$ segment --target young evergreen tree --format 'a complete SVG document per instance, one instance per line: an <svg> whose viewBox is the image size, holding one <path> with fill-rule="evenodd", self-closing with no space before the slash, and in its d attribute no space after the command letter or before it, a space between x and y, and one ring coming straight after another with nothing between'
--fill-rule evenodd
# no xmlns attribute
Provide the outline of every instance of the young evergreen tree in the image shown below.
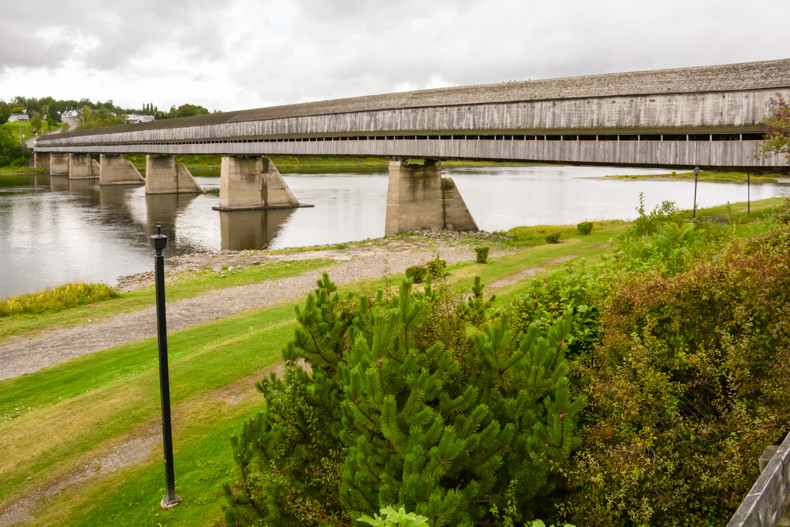
<svg viewBox="0 0 790 527"><path fill-rule="evenodd" d="M532 327L522 339L515 339L504 316L497 319L459 346L455 337L421 330L437 314L430 311L447 303L433 301L448 292L427 287L425 293L413 293L410 282L403 282L398 295L388 300L381 292L375 299L341 300L326 274L297 316L300 326L284 354L287 369L283 380L272 377L257 386L266 396L267 408L232 441L242 478L226 492L231 502L226 514L228 525L249 525L259 518L271 525L349 525L363 514L374 514L387 505L401 506L427 518L431 527L479 524L492 518L492 510L507 511L515 521L533 519L537 500L551 493L556 481L556 467L577 445L576 418L583 401L571 395L563 355L568 320L561 320L544 335ZM479 310L454 310L455 314L472 313L479 323Z"/></svg>

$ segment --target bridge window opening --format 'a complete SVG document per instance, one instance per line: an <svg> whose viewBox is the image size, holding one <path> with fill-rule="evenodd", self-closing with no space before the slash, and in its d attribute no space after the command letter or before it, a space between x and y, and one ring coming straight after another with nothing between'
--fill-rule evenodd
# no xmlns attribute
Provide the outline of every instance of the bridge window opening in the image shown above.
<svg viewBox="0 0 790 527"><path fill-rule="evenodd" d="M638 136L636 135L618 135L619 141L638 141Z"/></svg>
<svg viewBox="0 0 790 527"><path fill-rule="evenodd" d="M577 140L584 141L593 141L597 140L597 136L591 135L579 135Z"/></svg>
<svg viewBox="0 0 790 527"><path fill-rule="evenodd" d="M708 134L689 134L688 137L689 137L688 141L709 141L712 135Z"/></svg>
<svg viewBox="0 0 790 527"><path fill-rule="evenodd" d="M544 138L544 140L549 141L561 141L562 139L562 137L557 135L545 135Z"/></svg>
<svg viewBox="0 0 790 527"><path fill-rule="evenodd" d="M640 136L640 140L645 141L661 141L663 137L659 134L660 135L642 135Z"/></svg>

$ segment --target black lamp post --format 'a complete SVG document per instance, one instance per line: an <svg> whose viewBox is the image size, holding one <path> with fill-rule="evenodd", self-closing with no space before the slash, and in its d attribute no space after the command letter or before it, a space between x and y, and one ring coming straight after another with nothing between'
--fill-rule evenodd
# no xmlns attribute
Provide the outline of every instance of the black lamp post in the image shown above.
<svg viewBox="0 0 790 527"><path fill-rule="evenodd" d="M697 185L700 168L697 165L694 169L695 177L694 193L693 214L693 218L695 219L696 214L697 202Z"/></svg>
<svg viewBox="0 0 790 527"><path fill-rule="evenodd" d="M160 504L163 509L170 509L179 504L182 500L175 492L170 404L166 322L164 280L164 260L162 252L167 242L167 236L161 234L161 226L157 224L157 234L150 236L156 252L155 259L155 279L159 362L162 417L162 424L165 464L166 486L166 495L162 500Z"/></svg>

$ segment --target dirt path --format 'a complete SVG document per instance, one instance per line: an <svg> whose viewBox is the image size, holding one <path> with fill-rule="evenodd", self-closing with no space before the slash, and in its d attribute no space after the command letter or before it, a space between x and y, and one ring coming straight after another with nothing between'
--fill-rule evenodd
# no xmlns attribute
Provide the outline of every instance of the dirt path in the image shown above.
<svg viewBox="0 0 790 527"><path fill-rule="evenodd" d="M155 307L151 307L70 328L47 331L34 337L12 338L0 343L0 380L34 372L53 364L79 356L156 335ZM451 246L441 242L432 243L398 240L383 246L362 246L339 250L299 252L251 257L220 255L198 255L180 259L176 268L210 268L290 259L331 258L336 262L326 269L334 282L340 285L367 279L381 278L385 273L402 274L408 266L426 262L438 255L450 264L475 259L474 250L468 246ZM167 327L170 332L233 315L240 312L267 307L298 299L314 289L324 269L307 272L298 276L261 282L256 284L206 292L195 297L167 304ZM146 273L126 282L149 287L153 281L152 273ZM492 252L491 256L505 254Z"/></svg>

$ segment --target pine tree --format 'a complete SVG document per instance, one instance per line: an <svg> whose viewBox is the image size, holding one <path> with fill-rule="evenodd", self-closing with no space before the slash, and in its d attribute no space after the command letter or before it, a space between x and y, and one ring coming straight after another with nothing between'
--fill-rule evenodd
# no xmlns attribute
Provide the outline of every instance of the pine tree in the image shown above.
<svg viewBox="0 0 790 527"><path fill-rule="evenodd" d="M382 506L397 505L426 517L430 527L472 525L491 518L492 509L511 510L514 520L532 520L536 500L553 491L556 462L566 459L577 444L576 417L583 402L571 395L563 353L569 322L561 319L544 337L535 326L521 339L516 339L503 316L476 333L458 349L449 348L435 333L421 330L436 314L436 295L449 294L444 290L415 293L407 281L391 300L380 293L374 300L342 301L326 275L297 316L300 326L284 354L286 373L284 380L273 377L257 385L266 397L266 409L232 441L243 478L229 490L228 525L248 525L257 517L272 525L350 525L352 519L378 512ZM477 283L475 309L459 310L479 324L483 288ZM445 339L457 347L456 337Z"/></svg>

